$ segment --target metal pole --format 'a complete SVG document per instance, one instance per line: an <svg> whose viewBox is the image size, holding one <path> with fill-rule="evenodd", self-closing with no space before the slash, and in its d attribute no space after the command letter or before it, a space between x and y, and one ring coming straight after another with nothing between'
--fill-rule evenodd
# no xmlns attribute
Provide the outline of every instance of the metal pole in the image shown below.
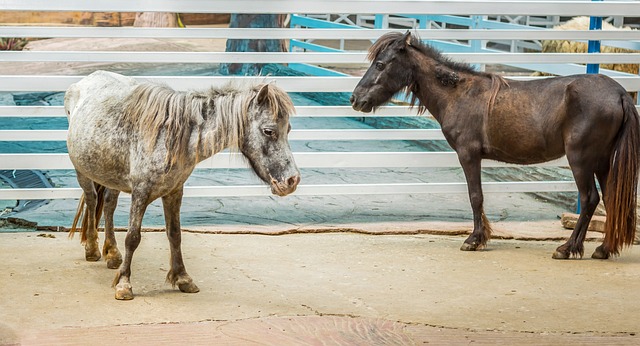
<svg viewBox="0 0 640 346"><path fill-rule="evenodd" d="M601 46L601 42L598 40L588 40L588 53L600 53ZM589 30L602 30L602 17L597 17L591 16L590 21ZM591 74L595 74L599 73L600 64L587 64L586 73ZM581 209L580 194L577 201L577 213L580 213ZM591 0L594 1L603 1L601 0Z"/></svg>
<svg viewBox="0 0 640 346"><path fill-rule="evenodd" d="M601 46L601 42L598 40L588 40L588 53L600 53ZM589 30L602 30L602 17L590 17L590 23ZM587 64L586 73L599 73L599 64ZM594 1L603 1L601 0L591 0Z"/></svg>

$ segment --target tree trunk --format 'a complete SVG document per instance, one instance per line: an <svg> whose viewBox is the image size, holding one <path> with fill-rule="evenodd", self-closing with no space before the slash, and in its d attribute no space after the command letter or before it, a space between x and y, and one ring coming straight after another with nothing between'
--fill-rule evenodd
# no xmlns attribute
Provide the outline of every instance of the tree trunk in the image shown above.
<svg viewBox="0 0 640 346"><path fill-rule="evenodd" d="M138 14L137 12L133 27L178 27L178 17L177 13L159 12L143 12Z"/></svg>
<svg viewBox="0 0 640 346"><path fill-rule="evenodd" d="M226 46L226 52L283 52L287 50L285 40L271 39L228 39ZM232 14L230 20L229 28L279 28L283 27L286 16L281 14ZM259 64L226 63L221 65L220 69L222 74L233 75L259 75L261 69L264 64Z"/></svg>

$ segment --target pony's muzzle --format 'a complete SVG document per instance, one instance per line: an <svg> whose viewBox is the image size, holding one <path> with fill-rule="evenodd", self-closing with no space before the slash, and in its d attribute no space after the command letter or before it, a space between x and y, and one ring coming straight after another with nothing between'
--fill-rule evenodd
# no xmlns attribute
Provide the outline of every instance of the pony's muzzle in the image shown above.
<svg viewBox="0 0 640 346"><path fill-rule="evenodd" d="M281 197L293 193L296 189L301 179L299 173L294 175L287 178L282 181L279 181L271 177L270 184L272 193Z"/></svg>
<svg viewBox="0 0 640 346"><path fill-rule="evenodd" d="M350 98L351 105L354 110L363 112L367 113L372 111L373 107L370 102L369 102L363 97L357 97L355 93L353 93Z"/></svg>

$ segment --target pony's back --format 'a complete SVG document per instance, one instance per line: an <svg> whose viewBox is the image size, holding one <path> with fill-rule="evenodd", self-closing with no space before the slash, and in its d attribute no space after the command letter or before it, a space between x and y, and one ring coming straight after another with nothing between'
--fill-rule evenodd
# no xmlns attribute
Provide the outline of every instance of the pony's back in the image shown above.
<svg viewBox="0 0 640 346"><path fill-rule="evenodd" d="M64 102L64 110L70 122L77 110L86 99L93 98L101 98L109 96L111 94L104 91L111 90L111 93L124 92L130 88L138 84L133 78L128 77L106 71L99 70L94 72L88 76L70 86L65 93Z"/></svg>

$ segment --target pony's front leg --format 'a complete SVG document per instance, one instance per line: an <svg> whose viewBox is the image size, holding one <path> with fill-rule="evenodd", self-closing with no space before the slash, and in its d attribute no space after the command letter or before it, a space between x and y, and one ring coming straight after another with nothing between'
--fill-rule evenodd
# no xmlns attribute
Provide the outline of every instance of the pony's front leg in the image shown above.
<svg viewBox="0 0 640 346"><path fill-rule="evenodd" d="M132 192L129 225L128 231L125 240L125 256L116 276L113 283L115 287L115 298L119 300L129 300L133 299L132 287L130 283L131 267L132 257L140 242L141 238L141 229L142 219L147 207L150 202L148 193L141 193L134 190Z"/></svg>
<svg viewBox="0 0 640 346"><path fill-rule="evenodd" d="M475 155L471 153L458 153L458 157L464 172L467 183L469 196L472 209L474 226L473 231L470 235L464 242L460 249L463 251L474 251L479 248L484 247L490 238L491 234L491 229L490 224L485 215L483 208L483 195L481 183L481 158L479 154Z"/></svg>
<svg viewBox="0 0 640 346"><path fill-rule="evenodd" d="M185 268L181 252L180 210L183 193L183 188L182 187L162 198L165 218L167 235L170 243L171 259L171 268L167 275L167 282L171 283L174 288L177 285L180 291L187 293L198 293L199 289L187 272Z"/></svg>
<svg viewBox="0 0 640 346"><path fill-rule="evenodd" d="M117 190L107 189L105 193L104 200L105 231L105 240L102 253L109 269L117 269L122 263L122 256L117 247L114 230L113 216L117 205L118 198L120 191Z"/></svg>

